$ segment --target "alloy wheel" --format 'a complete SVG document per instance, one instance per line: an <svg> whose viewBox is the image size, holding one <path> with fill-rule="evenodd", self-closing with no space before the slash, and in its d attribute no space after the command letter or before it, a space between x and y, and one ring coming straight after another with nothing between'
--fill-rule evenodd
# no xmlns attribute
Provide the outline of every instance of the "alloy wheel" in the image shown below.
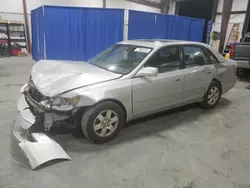
<svg viewBox="0 0 250 188"><path fill-rule="evenodd" d="M213 105L218 101L220 93L219 88L217 86L213 86L210 90L208 94L207 101L208 99L208 104L211 105Z"/></svg>
<svg viewBox="0 0 250 188"><path fill-rule="evenodd" d="M94 122L93 126L95 134L100 137L107 137L111 135L117 128L119 121L119 120L118 116L116 112L112 110L106 110L101 112L100 112L95 119Z"/></svg>

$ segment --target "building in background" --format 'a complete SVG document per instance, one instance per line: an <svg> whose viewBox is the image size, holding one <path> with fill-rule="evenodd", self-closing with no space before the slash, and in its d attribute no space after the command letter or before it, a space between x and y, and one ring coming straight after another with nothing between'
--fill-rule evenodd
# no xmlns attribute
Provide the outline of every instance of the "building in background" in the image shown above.
<svg viewBox="0 0 250 188"><path fill-rule="evenodd" d="M76 0L72 1L64 0L26 0L28 17L29 23L29 29L31 32L31 25L30 14L32 10L43 5L69 6L84 7L95 7L100 8L104 7L109 8L118 8L160 13L174 14L182 16L192 17L196 18L205 19L205 23L203 37L203 42L206 43L211 35L210 30L213 32L220 33L222 18L223 0ZM250 32L249 15L250 9L249 4L249 0L233 0L233 3L225 41L225 46L235 23L239 25L237 37L238 42L248 32ZM9 0L0 5L0 20L7 20L24 22L23 7L22 0ZM212 22L212 30L208 25L209 21Z"/></svg>

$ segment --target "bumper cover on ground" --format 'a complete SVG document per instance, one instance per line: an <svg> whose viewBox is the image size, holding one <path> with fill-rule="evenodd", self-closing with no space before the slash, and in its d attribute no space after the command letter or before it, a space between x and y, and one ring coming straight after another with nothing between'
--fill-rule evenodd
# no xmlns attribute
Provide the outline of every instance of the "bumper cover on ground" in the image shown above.
<svg viewBox="0 0 250 188"><path fill-rule="evenodd" d="M61 146L52 139L49 138L46 134L42 133L29 133L28 129L32 126L33 126L35 122L35 118L31 112L30 113L29 107L24 97L24 95L22 95L18 102L17 106L18 108L18 114L15 123L15 125L13 133L16 139L19 143L20 148L22 149L27 157L32 168L33 169L34 169L43 164L52 160L61 159L69 160L71 159L67 154L61 147Z"/></svg>

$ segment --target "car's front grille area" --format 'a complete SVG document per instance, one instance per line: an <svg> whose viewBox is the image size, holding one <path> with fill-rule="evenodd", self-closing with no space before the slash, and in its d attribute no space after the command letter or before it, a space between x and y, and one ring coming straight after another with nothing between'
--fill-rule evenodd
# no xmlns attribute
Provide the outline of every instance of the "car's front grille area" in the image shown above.
<svg viewBox="0 0 250 188"><path fill-rule="evenodd" d="M34 85L35 84L30 84L30 87L28 92L29 94L32 98L33 99L37 102L41 102L42 101L44 97L38 90Z"/></svg>

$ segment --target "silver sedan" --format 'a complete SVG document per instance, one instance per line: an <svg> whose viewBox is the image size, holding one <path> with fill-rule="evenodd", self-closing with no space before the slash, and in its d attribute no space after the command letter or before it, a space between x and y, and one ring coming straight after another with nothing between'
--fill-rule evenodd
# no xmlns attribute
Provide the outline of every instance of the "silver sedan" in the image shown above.
<svg viewBox="0 0 250 188"><path fill-rule="evenodd" d="M236 63L231 60L227 60L209 46L201 43L165 40L134 40L121 42L110 47L99 54L88 62L57 61L51 60L42 60L35 64L32 70L30 80L21 90L22 95L18 103L18 109L19 113L14 132L15 136L21 141L26 139L27 134L22 132L31 131L34 126L38 126L46 131L50 131L53 126L66 126L83 132L86 137L95 143L103 143L109 141L115 137L123 127L125 123L133 119L168 109L178 107L190 103L199 102L202 108L213 108L218 102L221 96L236 85Z"/></svg>

